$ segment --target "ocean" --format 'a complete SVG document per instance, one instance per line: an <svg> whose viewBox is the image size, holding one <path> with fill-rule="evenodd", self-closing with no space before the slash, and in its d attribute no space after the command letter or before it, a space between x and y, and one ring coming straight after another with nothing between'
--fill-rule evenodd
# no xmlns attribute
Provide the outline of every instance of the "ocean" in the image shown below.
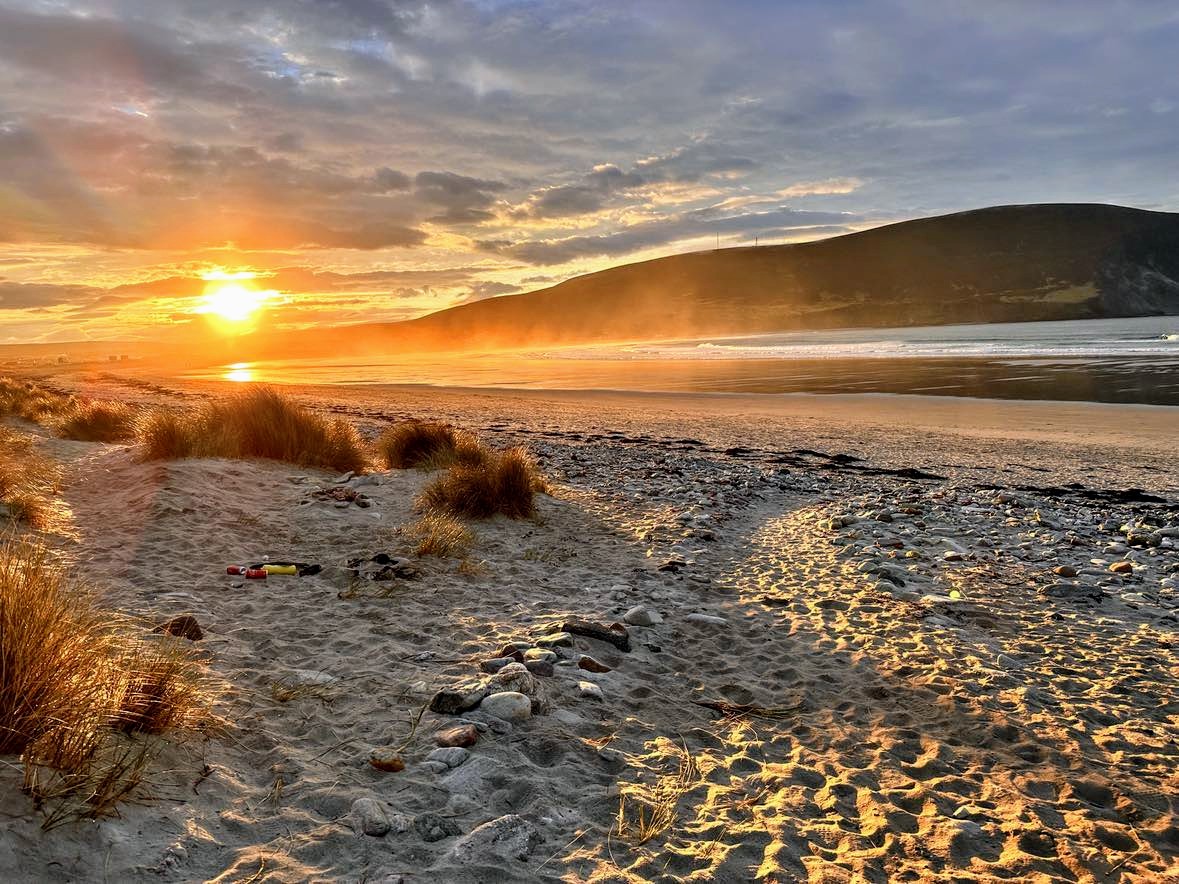
<svg viewBox="0 0 1179 884"><path fill-rule="evenodd" d="M1179 316L1161 317L822 331L539 349L508 353L351 356L338 359L282 360L224 365L187 373L189 377L280 383L343 384L412 384L467 387L737 393L890 393L1179 405Z"/></svg>

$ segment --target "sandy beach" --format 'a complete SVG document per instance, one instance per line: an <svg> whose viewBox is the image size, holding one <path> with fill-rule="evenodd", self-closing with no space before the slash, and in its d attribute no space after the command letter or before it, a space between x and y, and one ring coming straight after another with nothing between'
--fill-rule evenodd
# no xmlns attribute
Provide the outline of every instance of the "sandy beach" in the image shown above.
<svg viewBox="0 0 1179 884"><path fill-rule="evenodd" d="M1179 657L1179 467L1175 462L1176 408L890 396L771 396L549 392L372 387L291 387L295 400L352 422L367 436L404 417L439 418L472 430L497 448L520 442L534 453L550 484L534 519L470 521L475 541L466 559L415 556L403 531L427 475L411 469L344 476L274 462L207 459L142 463L133 444L74 443L15 420L63 470L61 524L44 539L116 608L158 620L191 613L204 630L200 651L226 688L217 710L231 725L224 733L176 743L120 816L43 831L12 763L2 770L0 876L9 881L719 881L1161 881L1179 874ZM42 382L127 403L188 408L230 385L67 373ZM526 707L436 712L440 692L469 698L508 685L531 698ZM245 581L225 573L226 564L270 560L319 563L320 573ZM405 770L374 770L369 753L398 748ZM474 745L438 747L439 734L469 723ZM496 661L513 641L531 669ZM384 553L393 567L349 566Z"/></svg>

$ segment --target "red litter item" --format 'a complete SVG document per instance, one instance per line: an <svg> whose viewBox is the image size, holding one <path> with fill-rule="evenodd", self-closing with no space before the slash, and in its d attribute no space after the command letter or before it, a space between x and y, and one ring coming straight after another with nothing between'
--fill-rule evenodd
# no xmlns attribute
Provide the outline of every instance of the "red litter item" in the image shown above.
<svg viewBox="0 0 1179 884"><path fill-rule="evenodd" d="M247 579L266 579L268 573L262 568L250 568L245 570L244 575Z"/></svg>
<svg viewBox="0 0 1179 884"><path fill-rule="evenodd" d="M228 575L246 575L249 567L242 565L231 565L227 567L226 571Z"/></svg>

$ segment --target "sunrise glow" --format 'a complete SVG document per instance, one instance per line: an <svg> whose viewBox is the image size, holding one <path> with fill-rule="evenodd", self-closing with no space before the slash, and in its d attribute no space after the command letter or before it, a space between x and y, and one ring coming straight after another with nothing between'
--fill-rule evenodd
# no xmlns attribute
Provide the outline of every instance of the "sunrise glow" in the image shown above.
<svg viewBox="0 0 1179 884"><path fill-rule="evenodd" d="M208 283L195 312L212 315L229 323L245 323L276 293L272 291L259 289L254 281L256 274L247 271L229 272L219 270L202 275Z"/></svg>

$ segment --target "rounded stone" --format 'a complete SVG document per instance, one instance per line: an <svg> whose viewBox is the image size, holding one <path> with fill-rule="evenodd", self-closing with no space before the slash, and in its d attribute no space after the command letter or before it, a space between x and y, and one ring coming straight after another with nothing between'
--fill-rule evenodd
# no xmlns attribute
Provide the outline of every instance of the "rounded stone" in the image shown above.
<svg viewBox="0 0 1179 884"><path fill-rule="evenodd" d="M386 772L398 772L404 770L405 764L403 759L399 753L392 749L386 748L377 748L370 753L369 762L373 768Z"/></svg>
<svg viewBox="0 0 1179 884"><path fill-rule="evenodd" d="M475 744L478 739L478 730L474 724L460 724L438 731L435 735L435 742L441 747L467 747Z"/></svg>
<svg viewBox="0 0 1179 884"><path fill-rule="evenodd" d="M485 713L512 723L518 723L528 720L532 713L532 703L530 698L525 694L515 691L505 691L488 695L480 705L480 709Z"/></svg>

